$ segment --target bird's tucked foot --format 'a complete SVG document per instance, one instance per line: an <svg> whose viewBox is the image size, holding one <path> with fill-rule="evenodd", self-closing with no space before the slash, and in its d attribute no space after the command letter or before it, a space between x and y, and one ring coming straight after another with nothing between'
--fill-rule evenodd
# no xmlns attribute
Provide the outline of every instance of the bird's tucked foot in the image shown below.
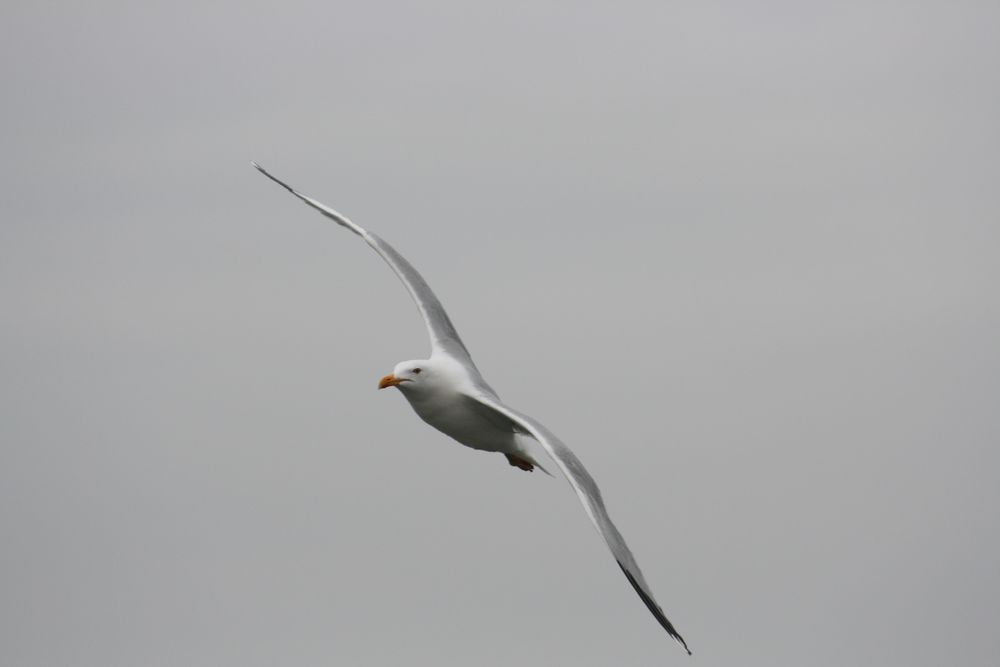
<svg viewBox="0 0 1000 667"><path fill-rule="evenodd" d="M510 465L518 468L522 470L530 472L534 470L534 465L530 462L517 456L509 454L505 454L506 457Z"/></svg>

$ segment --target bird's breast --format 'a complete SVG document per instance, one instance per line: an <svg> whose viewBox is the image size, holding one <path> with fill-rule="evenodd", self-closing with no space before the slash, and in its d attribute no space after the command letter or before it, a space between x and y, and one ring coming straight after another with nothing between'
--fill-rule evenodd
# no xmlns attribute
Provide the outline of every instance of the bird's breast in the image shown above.
<svg viewBox="0 0 1000 667"><path fill-rule="evenodd" d="M439 396L426 398L410 395L406 397L419 417L428 424L446 435L471 448L489 451L514 452L514 432L501 429L483 417L481 413L474 410L469 400L459 395L443 397Z"/></svg>

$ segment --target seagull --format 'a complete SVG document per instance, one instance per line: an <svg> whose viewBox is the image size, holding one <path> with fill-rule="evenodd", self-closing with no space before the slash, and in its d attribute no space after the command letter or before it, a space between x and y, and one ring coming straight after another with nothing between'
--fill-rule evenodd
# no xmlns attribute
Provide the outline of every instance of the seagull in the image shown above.
<svg viewBox="0 0 1000 667"><path fill-rule="evenodd" d="M588 516L602 536L625 577L664 630L691 655L686 643L659 606L626 542L610 518L596 482L570 448L538 421L506 405L485 381L439 300L416 269L388 243L331 208L297 191L271 174L253 160L253 167L308 205L360 237L387 263L409 292L422 316L430 338L431 354L428 359L404 361L396 364L392 372L379 380L378 389L397 387L422 421L469 448L503 454L511 466L530 472L537 466L545 472L532 453L534 443L540 445L572 486Z"/></svg>

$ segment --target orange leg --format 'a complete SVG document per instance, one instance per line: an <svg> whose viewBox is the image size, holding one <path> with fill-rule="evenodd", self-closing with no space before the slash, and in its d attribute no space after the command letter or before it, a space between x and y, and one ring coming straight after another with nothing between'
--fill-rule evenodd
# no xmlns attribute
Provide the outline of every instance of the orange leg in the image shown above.
<svg viewBox="0 0 1000 667"><path fill-rule="evenodd" d="M531 462L511 454L505 454L506 457L510 465L529 472L533 471L534 466Z"/></svg>

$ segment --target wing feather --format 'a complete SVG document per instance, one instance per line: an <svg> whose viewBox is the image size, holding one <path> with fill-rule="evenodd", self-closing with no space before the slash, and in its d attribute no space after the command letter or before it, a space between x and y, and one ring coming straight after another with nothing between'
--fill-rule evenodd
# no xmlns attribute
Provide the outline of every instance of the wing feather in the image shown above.
<svg viewBox="0 0 1000 667"><path fill-rule="evenodd" d="M454 358L475 371L476 376L479 375L468 351L440 301L423 278L411 264L389 244L373 233L368 231L333 209L297 191L271 174L253 160L251 164L264 175L283 187L295 196L330 219L358 235L381 256L401 281L413 299L425 322L431 343L433 353L444 353Z"/></svg>
<svg viewBox="0 0 1000 667"><path fill-rule="evenodd" d="M600 491L595 481L572 450L536 420L507 406L494 396L483 393L477 393L467 398L509 420L513 428L535 439L559 467L573 488L591 520L602 536L622 571L645 605L670 636L683 646L687 653L691 654L684 640L659 606L635 559L622 536L608 514Z"/></svg>

